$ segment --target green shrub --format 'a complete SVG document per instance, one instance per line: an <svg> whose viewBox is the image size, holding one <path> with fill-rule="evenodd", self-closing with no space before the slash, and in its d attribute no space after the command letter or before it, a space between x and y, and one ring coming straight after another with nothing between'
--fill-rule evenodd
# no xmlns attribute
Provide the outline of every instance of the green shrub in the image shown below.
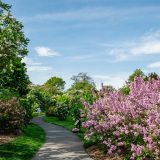
<svg viewBox="0 0 160 160"><path fill-rule="evenodd" d="M129 95L130 90L129 86L126 85L121 88L118 90L124 95Z"/></svg>
<svg viewBox="0 0 160 160"><path fill-rule="evenodd" d="M74 121L78 119L80 119L80 111L83 107L84 108L81 102L77 101L76 103L72 104L71 108L70 109L70 114Z"/></svg>
<svg viewBox="0 0 160 160"><path fill-rule="evenodd" d="M69 111L68 106L66 104L62 103L60 105L59 103L55 109L55 114L58 118L60 120L65 120L67 118Z"/></svg>
<svg viewBox="0 0 160 160"><path fill-rule="evenodd" d="M33 118L32 113L32 106L30 102L27 98L23 99L20 99L20 103L22 107L25 111L25 115L24 120L25 124L29 124L30 120Z"/></svg>
<svg viewBox="0 0 160 160"><path fill-rule="evenodd" d="M39 108L40 108L42 112L46 112L50 106L55 106L56 104L55 99L51 97L46 93L42 91L37 89L32 89L34 90L31 90L27 96L27 98L30 103L32 107L32 112L35 113L38 107Z"/></svg>
<svg viewBox="0 0 160 160"><path fill-rule="evenodd" d="M10 89L2 89L1 87L0 92L0 100L8 100L15 96L18 97L18 94L14 92L9 90Z"/></svg>
<svg viewBox="0 0 160 160"><path fill-rule="evenodd" d="M0 132L4 133L5 132L15 132L21 128L24 124L25 111L24 110L20 105L19 102L18 102L16 97L13 97L13 98L7 101L0 101L0 107L1 105L0 110Z"/></svg>
<svg viewBox="0 0 160 160"><path fill-rule="evenodd" d="M56 101L59 105L59 103L64 103L68 105L69 104L69 100L70 100L68 95L64 94L62 95L60 95L56 97Z"/></svg>
<svg viewBox="0 0 160 160"><path fill-rule="evenodd" d="M53 106L50 106L46 112L46 115L49 116L55 116L55 108L57 107Z"/></svg>

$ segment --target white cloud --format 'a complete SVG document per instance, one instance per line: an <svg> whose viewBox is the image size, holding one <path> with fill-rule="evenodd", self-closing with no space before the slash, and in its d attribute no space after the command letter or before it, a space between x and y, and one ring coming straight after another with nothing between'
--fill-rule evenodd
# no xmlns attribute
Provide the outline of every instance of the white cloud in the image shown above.
<svg viewBox="0 0 160 160"><path fill-rule="evenodd" d="M120 73L122 74L110 75L109 76L103 75L99 75L91 76L94 78L97 85L98 90L99 89L101 85L102 82L104 85L111 85L117 89L121 87L125 84L125 82L128 78L129 74L125 73Z"/></svg>
<svg viewBox="0 0 160 160"><path fill-rule="evenodd" d="M33 61L31 58L25 57L22 59L22 63L23 62L27 65L35 65L33 66L37 65L41 65L43 63L38 63Z"/></svg>
<svg viewBox="0 0 160 160"><path fill-rule="evenodd" d="M147 66L149 68L156 68L160 69L160 61L152 63Z"/></svg>
<svg viewBox="0 0 160 160"><path fill-rule="evenodd" d="M135 55L146 54L160 54L160 40L157 40L153 41L148 41L144 42L137 47L136 47L132 49L131 48L131 53Z"/></svg>
<svg viewBox="0 0 160 160"><path fill-rule="evenodd" d="M69 57L72 59L75 60L82 60L89 59L95 57L95 55L87 54L89 55L81 55Z"/></svg>
<svg viewBox="0 0 160 160"><path fill-rule="evenodd" d="M160 55L160 31L156 31L148 34L144 36L139 38L138 40L129 42L125 42L117 44L111 45L110 47L107 43L106 47L107 49L106 48L107 53L115 58L115 61L122 61L136 58L137 56L144 55L151 55L156 54ZM103 46L105 46L104 43Z"/></svg>
<svg viewBox="0 0 160 160"><path fill-rule="evenodd" d="M32 72L36 71L37 72L42 72L52 70L52 67L42 66L28 66L27 69L27 71Z"/></svg>
<svg viewBox="0 0 160 160"><path fill-rule="evenodd" d="M36 47L35 46L35 50L39 56L47 57L54 56L60 56L61 54L60 53L56 51L51 49L51 48L40 46Z"/></svg>
<svg viewBox="0 0 160 160"><path fill-rule="evenodd" d="M43 64L42 63L36 62L30 58L26 57L25 56L22 60L22 62L24 62L25 63L27 67L27 71L30 72L36 72L34 71L38 72L42 72L52 70L52 67L47 66L43 66Z"/></svg>
<svg viewBox="0 0 160 160"><path fill-rule="evenodd" d="M149 33L146 35L142 37L141 38L137 44L136 44L137 46L131 49L131 53L135 55L144 54L160 54L160 31L156 31L156 32Z"/></svg>

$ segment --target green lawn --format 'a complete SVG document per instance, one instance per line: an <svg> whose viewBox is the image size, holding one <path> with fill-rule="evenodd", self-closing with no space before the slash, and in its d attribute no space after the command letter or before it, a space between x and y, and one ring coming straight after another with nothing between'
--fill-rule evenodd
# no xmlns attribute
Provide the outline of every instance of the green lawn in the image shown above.
<svg viewBox="0 0 160 160"><path fill-rule="evenodd" d="M49 117L45 116L43 119L44 121L50 123L58 125L63 127L71 131L75 126L74 127L74 123L72 119L70 118L68 118L64 121L59 120L57 117Z"/></svg>
<svg viewBox="0 0 160 160"><path fill-rule="evenodd" d="M50 123L58 125L63 127L71 131L72 131L73 128L75 128L74 123L74 122L71 118L67 118L65 121L61 121L56 117L49 117L45 116L43 119L44 121ZM79 138L80 138L83 143L84 147L87 148L94 144L93 142L84 140L84 135L85 131L84 128L81 128L79 133L77 134Z"/></svg>
<svg viewBox="0 0 160 160"><path fill-rule="evenodd" d="M41 129L38 125L32 124L31 124L24 128L23 135L14 139L14 140L6 144L4 144L0 145L0 160L30 160L35 154L42 145L44 143L45 139L45 134L42 128Z"/></svg>

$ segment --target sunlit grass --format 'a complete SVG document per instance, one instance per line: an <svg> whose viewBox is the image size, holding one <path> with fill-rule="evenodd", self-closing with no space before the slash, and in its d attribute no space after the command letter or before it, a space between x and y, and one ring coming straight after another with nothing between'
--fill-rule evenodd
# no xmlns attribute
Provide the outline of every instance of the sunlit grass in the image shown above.
<svg viewBox="0 0 160 160"><path fill-rule="evenodd" d="M30 160L35 154L42 145L44 143L45 139L45 134L42 128L41 129L38 125L32 124L29 125L23 129L23 135L16 138L12 141L6 144L4 144L0 145L0 160Z"/></svg>

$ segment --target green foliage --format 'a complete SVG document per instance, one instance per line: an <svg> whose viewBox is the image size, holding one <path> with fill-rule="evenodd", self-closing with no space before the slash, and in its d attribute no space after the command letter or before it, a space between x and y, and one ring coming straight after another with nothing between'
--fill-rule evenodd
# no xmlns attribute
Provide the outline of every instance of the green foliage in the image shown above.
<svg viewBox="0 0 160 160"><path fill-rule="evenodd" d="M28 51L27 49L28 39L26 39L22 30L23 29L23 25L12 16L10 9L12 7L0 1L0 45L1 61L0 68L7 69L9 69L10 65L18 58L16 57L22 57L26 55L27 55Z"/></svg>
<svg viewBox="0 0 160 160"><path fill-rule="evenodd" d="M25 111L24 123L27 124L29 124L30 120L33 118L32 111L32 106L30 102L27 98L21 98L20 101L21 106L22 106Z"/></svg>
<svg viewBox="0 0 160 160"><path fill-rule="evenodd" d="M54 99L45 92L37 89L32 89L34 90L31 90L27 96L27 98L30 103L32 107L32 112L36 112L38 107L39 108L40 108L42 112L46 112L49 107L51 106L55 106L55 104L56 104Z"/></svg>
<svg viewBox="0 0 160 160"><path fill-rule="evenodd" d="M0 87L3 88L8 88L16 92L21 96L26 94L27 92L27 85L29 84L29 80L27 75L26 74L25 64L21 63L22 58L28 53L27 47L28 43L28 39L25 36L22 30L23 29L23 25L12 16L10 10L11 6L8 5L0 1L0 57L1 61L0 66L0 78L1 76L0 83Z"/></svg>
<svg viewBox="0 0 160 160"><path fill-rule="evenodd" d="M75 126L74 127L74 122L71 117L66 117L68 118L64 121L59 120L59 118L57 117L44 117L44 119L42 119L46 122L58 125L63 127L71 131Z"/></svg>
<svg viewBox="0 0 160 160"><path fill-rule="evenodd" d="M25 64L23 63L21 63L21 59L20 58L16 58L18 59L14 62L14 65L11 65L13 66L9 68L11 69L4 72L3 70L0 74L1 79L0 80L0 84L3 88L7 88L13 92L17 92L20 96L26 95L28 93L29 89L28 90L28 85L30 82L28 76L26 75L26 71Z"/></svg>
<svg viewBox="0 0 160 160"><path fill-rule="evenodd" d="M69 111L69 109L67 105L63 103L60 103L59 105L58 103L55 109L55 114L58 118L58 119L63 121L67 118Z"/></svg>
<svg viewBox="0 0 160 160"><path fill-rule="evenodd" d="M64 94L62 95L60 95L56 97L56 101L58 104L63 103L67 104L68 105L69 104L69 100L70 100L68 95Z"/></svg>
<svg viewBox="0 0 160 160"><path fill-rule="evenodd" d="M53 106L51 106L47 109L46 114L48 116L55 116L55 108L57 107Z"/></svg>
<svg viewBox="0 0 160 160"><path fill-rule="evenodd" d="M10 89L0 89L0 100L9 100L13 97L18 97L19 95L18 94L14 92L9 90Z"/></svg>
<svg viewBox="0 0 160 160"><path fill-rule="evenodd" d="M44 142L45 138L45 134L43 130L39 126L34 124L29 124L31 125L26 125L28 126L23 129L23 135L16 138L12 141L6 144L4 144L0 145L0 159L5 160L28 160L32 159L32 158L42 145Z"/></svg>
<svg viewBox="0 0 160 160"><path fill-rule="evenodd" d="M119 89L120 92L125 95L129 95L130 90L129 86L126 85Z"/></svg>
<svg viewBox="0 0 160 160"><path fill-rule="evenodd" d="M1 105L0 110L0 132L12 132L12 131L14 132L19 129L24 125L24 119L25 113L24 111L17 100L16 96L15 98L14 96L11 100L5 101L0 101L0 107Z"/></svg>
<svg viewBox="0 0 160 160"><path fill-rule="evenodd" d="M56 77L52 77L48 80L47 81L43 86L44 90L49 93L53 96L53 95L57 95L62 94L63 90L64 90L65 82L62 78Z"/></svg>
<svg viewBox="0 0 160 160"><path fill-rule="evenodd" d="M135 77L140 77L140 76L144 78L145 76L143 72L139 69L136 69L133 73L133 74L129 76L128 83L130 83L134 81Z"/></svg>
<svg viewBox="0 0 160 160"><path fill-rule="evenodd" d="M121 88L119 90L122 94L127 95L128 95L130 91L129 86L131 82L133 82L136 77L140 77L140 76L146 81L150 80L148 79L153 79L157 80L158 78L158 74L157 74L154 72L149 73L147 77L140 69L136 69L133 73L133 74L130 75L127 82L126 81L126 85L125 85Z"/></svg>
<svg viewBox="0 0 160 160"><path fill-rule="evenodd" d="M147 81L151 78L152 79L153 79L157 80L158 78L158 74L154 73L156 72L152 72L148 74L149 75L145 77L144 80Z"/></svg>
<svg viewBox="0 0 160 160"><path fill-rule="evenodd" d="M93 90L95 90L95 86L91 83L88 81L79 81L75 82L67 91L66 94L69 96L70 102L69 101L70 114L73 118L75 120L80 118L80 110L85 108L84 107L84 106L81 101L82 101L83 98L86 102L87 102L92 104L94 100L92 93Z"/></svg>

